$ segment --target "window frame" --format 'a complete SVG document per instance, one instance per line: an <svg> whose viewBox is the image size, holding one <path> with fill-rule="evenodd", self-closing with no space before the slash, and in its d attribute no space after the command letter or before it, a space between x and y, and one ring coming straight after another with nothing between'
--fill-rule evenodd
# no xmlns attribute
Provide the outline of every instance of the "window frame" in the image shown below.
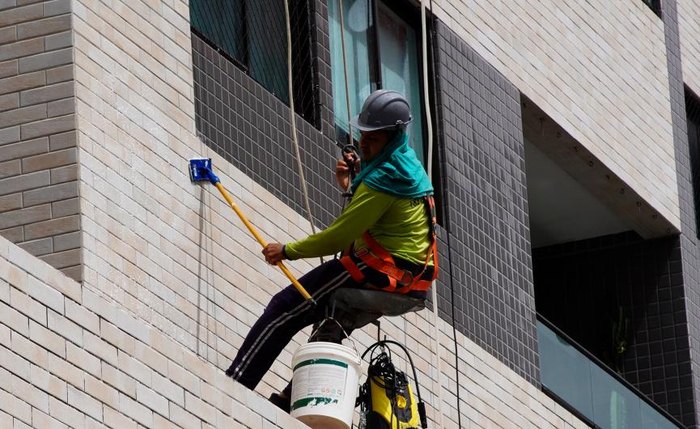
<svg viewBox="0 0 700 429"><path fill-rule="evenodd" d="M422 35L420 11L414 4L405 0L367 0L369 6L372 10L372 20L367 32L367 45L370 82L370 92L384 88L384 78L381 71L382 67L378 27L379 5L380 1L388 9L405 22L409 27L415 31L416 39L415 51L417 64L416 75L418 82L419 106L411 106L414 117L419 114L423 126L421 132L421 156L425 168L427 169L428 154L427 139L427 127L432 126L435 132L435 123L428 124L425 109L425 83L421 65L423 64ZM346 130L340 128L338 124L334 122L335 134L334 139L341 145L350 144L349 136ZM435 67L430 63L432 46L428 37L428 58L424 59L428 62L429 71ZM434 94L431 94L430 107L434 106L433 101ZM427 28L432 27L429 21ZM328 0L337 2L339 0ZM433 18L429 16L428 21Z"/></svg>
<svg viewBox="0 0 700 429"><path fill-rule="evenodd" d="M696 232L696 237L700 239L700 98L695 94L686 86L685 89L685 100L687 132L690 168L691 178L690 176L694 208Z"/></svg>

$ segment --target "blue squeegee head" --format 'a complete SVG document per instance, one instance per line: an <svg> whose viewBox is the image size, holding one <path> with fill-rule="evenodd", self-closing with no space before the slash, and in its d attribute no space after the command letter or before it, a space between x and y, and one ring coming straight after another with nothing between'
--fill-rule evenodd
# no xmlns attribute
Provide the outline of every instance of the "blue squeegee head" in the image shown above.
<svg viewBox="0 0 700 429"><path fill-rule="evenodd" d="M190 178L192 182L206 181L210 181L213 174L212 171L212 163L210 158L195 158L189 160L189 170Z"/></svg>

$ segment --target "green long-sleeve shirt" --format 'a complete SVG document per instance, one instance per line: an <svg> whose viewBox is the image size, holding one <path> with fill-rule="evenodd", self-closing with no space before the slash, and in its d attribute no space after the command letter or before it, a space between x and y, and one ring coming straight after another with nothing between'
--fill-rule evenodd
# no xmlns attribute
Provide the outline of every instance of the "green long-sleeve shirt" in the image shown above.
<svg viewBox="0 0 700 429"><path fill-rule="evenodd" d="M362 183L356 190L351 202L339 217L326 229L299 241L286 244L285 253L291 259L308 258L334 254L346 248L353 242L356 250L367 247L361 236L367 229L378 243L393 255L422 265L425 261L430 244L428 219L422 198L414 199L399 198L372 189Z"/></svg>

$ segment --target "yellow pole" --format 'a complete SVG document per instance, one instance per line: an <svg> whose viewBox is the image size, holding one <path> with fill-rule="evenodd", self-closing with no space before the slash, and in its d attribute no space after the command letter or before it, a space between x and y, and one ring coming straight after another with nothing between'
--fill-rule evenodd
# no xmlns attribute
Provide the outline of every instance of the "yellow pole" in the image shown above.
<svg viewBox="0 0 700 429"><path fill-rule="evenodd" d="M235 212L250 232L261 245L263 248L267 245L266 241L263 239L255 228L248 220L231 198L228 193L220 182L216 182L215 185L221 193L230 206ZM282 262L278 262L277 265L289 279L293 285L301 294L304 298L310 301L315 305L315 301L289 270Z"/></svg>

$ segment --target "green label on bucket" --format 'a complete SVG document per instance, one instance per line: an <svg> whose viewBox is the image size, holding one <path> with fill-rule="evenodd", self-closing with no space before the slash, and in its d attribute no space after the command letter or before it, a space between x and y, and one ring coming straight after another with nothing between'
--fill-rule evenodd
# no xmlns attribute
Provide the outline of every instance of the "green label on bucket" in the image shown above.
<svg viewBox="0 0 700 429"><path fill-rule="evenodd" d="M304 407L309 406L322 405L335 404L339 402L338 399L335 399L327 397L308 397L300 400L296 401L291 405L291 409L293 410Z"/></svg>
<svg viewBox="0 0 700 429"><path fill-rule="evenodd" d="M297 364L294 368L294 370L305 366L312 365L333 365L338 366L344 368L348 368L348 364L344 362L336 360L324 358L317 359L311 359L303 361Z"/></svg>

